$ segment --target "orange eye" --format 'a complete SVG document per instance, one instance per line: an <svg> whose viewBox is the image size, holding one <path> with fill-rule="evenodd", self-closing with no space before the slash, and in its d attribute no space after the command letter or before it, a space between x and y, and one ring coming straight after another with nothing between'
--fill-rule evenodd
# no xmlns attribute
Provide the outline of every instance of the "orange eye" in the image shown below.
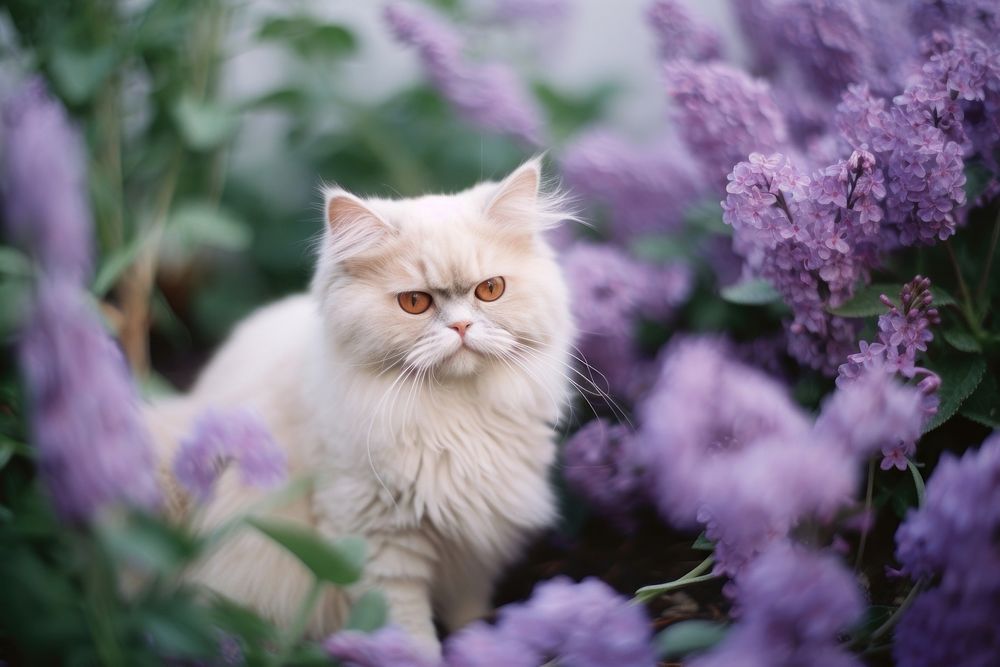
<svg viewBox="0 0 1000 667"><path fill-rule="evenodd" d="M504 293L505 287L505 280L501 277L497 276L488 279L482 282L476 287L475 292L476 297L481 300L487 302L495 301Z"/></svg>
<svg viewBox="0 0 1000 667"><path fill-rule="evenodd" d="M397 298L399 304L402 309L408 313L413 314L421 314L428 310L432 303L432 298L430 294L418 291L400 293Z"/></svg>

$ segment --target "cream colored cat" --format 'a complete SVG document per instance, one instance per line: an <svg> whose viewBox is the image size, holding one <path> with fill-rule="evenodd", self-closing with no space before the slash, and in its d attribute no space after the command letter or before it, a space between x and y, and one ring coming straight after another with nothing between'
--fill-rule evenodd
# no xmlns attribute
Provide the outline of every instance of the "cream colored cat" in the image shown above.
<svg viewBox="0 0 1000 667"><path fill-rule="evenodd" d="M195 415L207 407L245 405L255 408L288 453L290 475L315 474L315 491L308 498L274 513L333 538L352 533L366 538L370 553L363 584L343 595L330 588L309 626L316 638L337 629L352 598L375 585L390 601L391 620L439 651L432 614L452 630L488 612L494 579L519 553L529 537L553 521L555 508L547 477L555 456L553 430L568 399L567 365L573 332L566 285L542 232L567 216L557 197L540 192L540 161L524 164L501 183L484 183L461 193L399 200L361 199L336 188L326 192L326 228L311 291L263 308L238 326L187 396L150 406L147 413L166 467ZM285 624L309 590L311 578L293 557L252 531L245 529L194 569L190 577ZM244 510L265 493L242 487L233 474L223 474L214 501L198 512L201 525L211 527Z"/></svg>

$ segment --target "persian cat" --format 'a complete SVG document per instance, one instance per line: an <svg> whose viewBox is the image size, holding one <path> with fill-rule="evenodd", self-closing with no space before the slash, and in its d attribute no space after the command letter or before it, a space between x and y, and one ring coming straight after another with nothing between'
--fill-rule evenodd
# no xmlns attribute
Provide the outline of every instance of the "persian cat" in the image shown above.
<svg viewBox="0 0 1000 667"><path fill-rule="evenodd" d="M390 603L390 618L433 651L439 651L433 618L451 631L489 612L493 584L500 571L519 555L528 538L554 520L555 507L547 476L556 454L553 431L569 398L568 364L573 333L566 284L543 232L568 216L559 197L540 188L540 160L526 162L500 183L486 182L460 193L394 200L360 198L335 187L325 192L325 228L310 292L264 307L241 323L209 364L189 394L148 406L147 417L156 438L165 483L176 501L179 491L167 473L172 456L195 416L208 407L250 406L262 417L287 454L290 479L308 472L314 481L310 495L270 514L309 527L330 538L360 534L370 550L362 583L342 592L328 587L308 628L313 637L337 630L352 600L373 586L382 590ZM193 568L190 578L287 625L311 587L311 575L288 553L250 529L235 534ZM243 487L232 472L225 472L211 501L194 514L202 530L218 525L251 507L265 492Z"/></svg>

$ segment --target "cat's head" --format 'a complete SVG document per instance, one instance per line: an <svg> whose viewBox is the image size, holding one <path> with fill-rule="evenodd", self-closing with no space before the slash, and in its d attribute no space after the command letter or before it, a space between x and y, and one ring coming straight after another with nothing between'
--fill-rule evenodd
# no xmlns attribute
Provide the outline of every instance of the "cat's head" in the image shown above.
<svg viewBox="0 0 1000 667"><path fill-rule="evenodd" d="M566 347L572 330L567 291L558 264L542 233L568 216L559 197L542 191L540 160L534 158L499 183L484 183L454 195L434 195L398 200L360 198L335 187L326 191L326 226L313 288L320 302L326 328L350 363L378 372L389 364L446 379L472 375L491 367L525 368L524 356L552 354L552 346Z"/></svg>

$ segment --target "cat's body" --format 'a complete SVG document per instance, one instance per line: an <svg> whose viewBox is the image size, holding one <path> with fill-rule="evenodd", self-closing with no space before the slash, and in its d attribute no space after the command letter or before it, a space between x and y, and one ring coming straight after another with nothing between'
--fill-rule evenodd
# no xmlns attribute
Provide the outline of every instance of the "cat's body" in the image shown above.
<svg viewBox="0 0 1000 667"><path fill-rule="evenodd" d="M370 553L363 584L343 595L330 588L309 628L316 637L337 629L351 599L373 584L387 593L391 619L436 649L432 612L451 630L487 612L496 574L516 557L528 537L555 518L547 472L556 455L552 431L568 398L567 362L572 333L565 285L540 231L560 214L538 195L538 163L532 161L500 184L484 184L460 194L398 201L362 201L339 191L328 193L326 233L311 293L267 306L240 325L187 396L151 406L147 413L166 466L194 416L207 407L249 406L256 410L288 453L290 478L307 473L315 477L314 493L274 513L334 538L349 534L365 537ZM310 587L311 577L290 555L250 530L233 537L191 572L192 578L283 623L289 622ZM199 523L212 527L245 510L266 493L245 487L229 472L221 479L213 502L198 511ZM431 306L418 314L402 309L412 291L431 296Z"/></svg>

